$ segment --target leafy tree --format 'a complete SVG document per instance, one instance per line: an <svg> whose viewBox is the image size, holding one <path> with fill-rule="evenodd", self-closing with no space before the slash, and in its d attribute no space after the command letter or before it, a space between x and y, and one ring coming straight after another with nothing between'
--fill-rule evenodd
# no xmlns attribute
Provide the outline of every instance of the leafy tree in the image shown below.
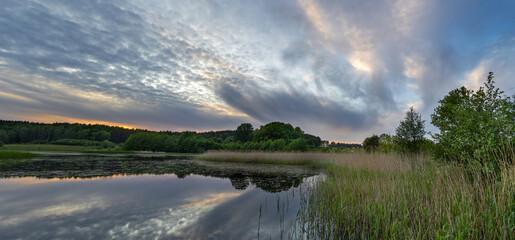
<svg viewBox="0 0 515 240"><path fill-rule="evenodd" d="M242 123L242 124L238 126L234 134L234 139L243 143L247 142L252 140L252 134L254 130L252 124L248 123Z"/></svg>
<svg viewBox="0 0 515 240"><path fill-rule="evenodd" d="M3 147L4 143L1 139L0 142L0 148Z"/></svg>
<svg viewBox="0 0 515 240"><path fill-rule="evenodd" d="M5 142L3 143L7 143L9 138L9 136L8 136L6 131L4 130L0 130L0 141Z"/></svg>
<svg viewBox="0 0 515 240"><path fill-rule="evenodd" d="M91 140L100 141L109 140L111 136L112 135L108 132L103 130L99 130L101 131L98 131L93 134L93 139Z"/></svg>
<svg viewBox="0 0 515 240"><path fill-rule="evenodd" d="M321 144L322 141L321 141L320 137L309 134L304 134L304 138L306 139L308 147L313 148L318 148Z"/></svg>
<svg viewBox="0 0 515 240"><path fill-rule="evenodd" d="M286 149L287 144L286 140L282 139L277 139L279 140L274 140L269 147L269 150L272 151L284 151L285 147Z"/></svg>
<svg viewBox="0 0 515 240"><path fill-rule="evenodd" d="M376 151L379 147L379 137L376 135L372 135L374 136L368 137L363 141L363 146L367 152L369 152Z"/></svg>
<svg viewBox="0 0 515 240"><path fill-rule="evenodd" d="M293 140L291 139L303 138L304 134L300 128L295 128L290 124L279 122L272 122L260 127L259 129L255 131L254 136L254 141L258 141L258 142L270 139L273 140L278 139Z"/></svg>
<svg viewBox="0 0 515 240"><path fill-rule="evenodd" d="M301 138L297 138L292 141L286 146L286 150L289 151L305 151L308 149L307 142L305 139Z"/></svg>
<svg viewBox="0 0 515 240"><path fill-rule="evenodd" d="M513 146L515 114L515 103L508 97L504 96L502 91L494 86L493 74L491 71L484 85L475 92L464 87L453 90L440 101L439 105L431 116L431 123L441 131L432 135L436 142L434 149L434 154L437 158L466 164L470 166L481 166L484 171L489 172L498 168L500 155L505 157L504 161L513 162Z"/></svg>
<svg viewBox="0 0 515 240"><path fill-rule="evenodd" d="M400 122L400 123L396 130L396 137L397 143L401 151L413 152L420 151L424 140L425 131L424 128L424 123L425 121L421 119L421 115L419 113L415 112L413 107L409 107L411 108L406 112L406 116L404 120Z"/></svg>
<svg viewBox="0 0 515 240"><path fill-rule="evenodd" d="M379 136L379 150L385 153L388 153L394 151L396 147L396 144L394 139L391 135L384 133Z"/></svg>

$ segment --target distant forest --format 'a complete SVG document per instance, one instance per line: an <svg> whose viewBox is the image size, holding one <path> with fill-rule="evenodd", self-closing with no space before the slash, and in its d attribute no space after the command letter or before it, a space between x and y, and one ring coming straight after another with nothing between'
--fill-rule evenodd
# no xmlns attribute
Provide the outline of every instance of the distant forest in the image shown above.
<svg viewBox="0 0 515 240"><path fill-rule="evenodd" d="M299 127L294 127L289 123L275 122L269 123L256 129L249 123L243 123L235 130L212 131L206 132L181 132L163 131L159 132L140 129L128 129L120 127L95 124L63 123L54 123L50 124L22 121L0 120L0 141L6 144L33 143L40 144L79 145L113 147L117 145L127 150L160 151L187 152L200 152L212 149L229 150L291 151L302 151L315 148L319 148L322 144L320 137L304 133ZM331 145L324 147L339 147L343 148L354 147L360 147L360 145Z"/></svg>
<svg viewBox="0 0 515 240"><path fill-rule="evenodd" d="M98 124L58 123L47 124L24 121L20 121L0 120L0 140L7 144L24 143L31 143L36 142L38 143L51 142L64 139L79 139L102 142L106 140L115 143L124 143L133 133L144 131L144 130L127 129L120 127L116 127Z"/></svg>

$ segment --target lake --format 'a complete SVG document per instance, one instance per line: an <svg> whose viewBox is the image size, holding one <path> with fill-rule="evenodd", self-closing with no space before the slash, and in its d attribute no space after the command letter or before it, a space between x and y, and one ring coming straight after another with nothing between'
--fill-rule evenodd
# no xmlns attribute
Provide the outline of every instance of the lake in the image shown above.
<svg viewBox="0 0 515 240"><path fill-rule="evenodd" d="M153 157L146 156L56 155L21 161L17 164L0 165L0 239L191 239L288 239L301 203L301 197L307 185L317 178L316 171L306 167L206 162L180 157L165 156Z"/></svg>

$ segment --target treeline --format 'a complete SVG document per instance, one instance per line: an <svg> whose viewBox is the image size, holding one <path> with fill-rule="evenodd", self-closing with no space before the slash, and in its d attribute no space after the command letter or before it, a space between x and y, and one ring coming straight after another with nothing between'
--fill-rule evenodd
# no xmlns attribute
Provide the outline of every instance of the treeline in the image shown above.
<svg viewBox="0 0 515 240"><path fill-rule="evenodd" d="M97 124L61 123L55 123L49 124L24 121L20 121L0 120L0 142L7 144L29 143L40 144L74 145L91 146L113 146L113 144L123 144L132 134L139 133L145 133L162 134L179 137L184 132L172 132L170 131L156 132L143 129L129 129L120 127ZM189 132L186 134L190 134L206 139L211 139L214 141L225 140L234 136L235 130L222 130L224 131L194 132Z"/></svg>
<svg viewBox="0 0 515 240"><path fill-rule="evenodd" d="M363 147L368 151L398 152L409 153L426 151L431 153L434 158L441 161L454 162L466 166L467 170L473 171L480 169L483 174L499 173L501 168L514 163L515 114L515 94L513 98L503 94L504 92L494 86L493 75L491 71L484 85L475 91L462 87L451 91L444 97L431 115L431 124L440 129L438 133L431 134L433 141L425 138L424 122L419 114L412 108L407 112L404 120L400 122L395 135L382 134L369 137L364 140Z"/></svg>
<svg viewBox="0 0 515 240"><path fill-rule="evenodd" d="M227 131L200 133L184 132L179 134L175 132L162 132L158 133L146 132L137 133L129 137L124 146L125 150L148 151L159 151L172 152L195 153L211 150L249 151L253 150L268 151L305 151L311 148L316 148L320 146L321 140L319 137L305 133L298 127L295 128L290 124L279 122L272 122L254 130L253 126L249 123L243 123L234 131Z"/></svg>
<svg viewBox="0 0 515 240"><path fill-rule="evenodd" d="M128 129L120 127L110 126L97 124L59 123L48 124L23 121L18 121L0 120L0 141L10 144L21 143L49 143L64 139L80 139L98 142L108 141L119 144L125 142L132 134L145 130Z"/></svg>
<svg viewBox="0 0 515 240"><path fill-rule="evenodd" d="M289 124L278 122L272 122L255 130L250 123L243 123L235 130L212 131L206 132L175 132L167 131L157 132L140 129L128 129L97 124L59 123L50 124L21 121L0 120L0 142L8 144L25 143L67 145L100 146L107 148L116 147L118 143L125 149L130 150L196 153L208 150L217 150L246 151L250 150L273 151L303 151L320 146L321 141L320 137L304 133L299 127L295 128Z"/></svg>

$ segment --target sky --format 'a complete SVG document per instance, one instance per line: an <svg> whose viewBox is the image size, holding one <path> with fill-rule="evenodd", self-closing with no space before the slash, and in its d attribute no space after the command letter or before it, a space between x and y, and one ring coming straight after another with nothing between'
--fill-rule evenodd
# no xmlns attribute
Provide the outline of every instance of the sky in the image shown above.
<svg viewBox="0 0 515 240"><path fill-rule="evenodd" d="M287 122L323 139L348 142L360 142L371 134L393 133L411 105L422 114L428 132L438 131L430 123L430 116L440 99L453 89L463 86L478 90L491 70L495 75L496 86L510 95L515 94L515 1L435 0L341 1L317 0L248 0L236 1L214 0L183 1L147 0L44 0L3 0L0 9L0 119L23 120L42 122L68 122L95 123L160 130L184 131L191 130L200 131L234 129L245 121L257 127L273 121Z"/></svg>

